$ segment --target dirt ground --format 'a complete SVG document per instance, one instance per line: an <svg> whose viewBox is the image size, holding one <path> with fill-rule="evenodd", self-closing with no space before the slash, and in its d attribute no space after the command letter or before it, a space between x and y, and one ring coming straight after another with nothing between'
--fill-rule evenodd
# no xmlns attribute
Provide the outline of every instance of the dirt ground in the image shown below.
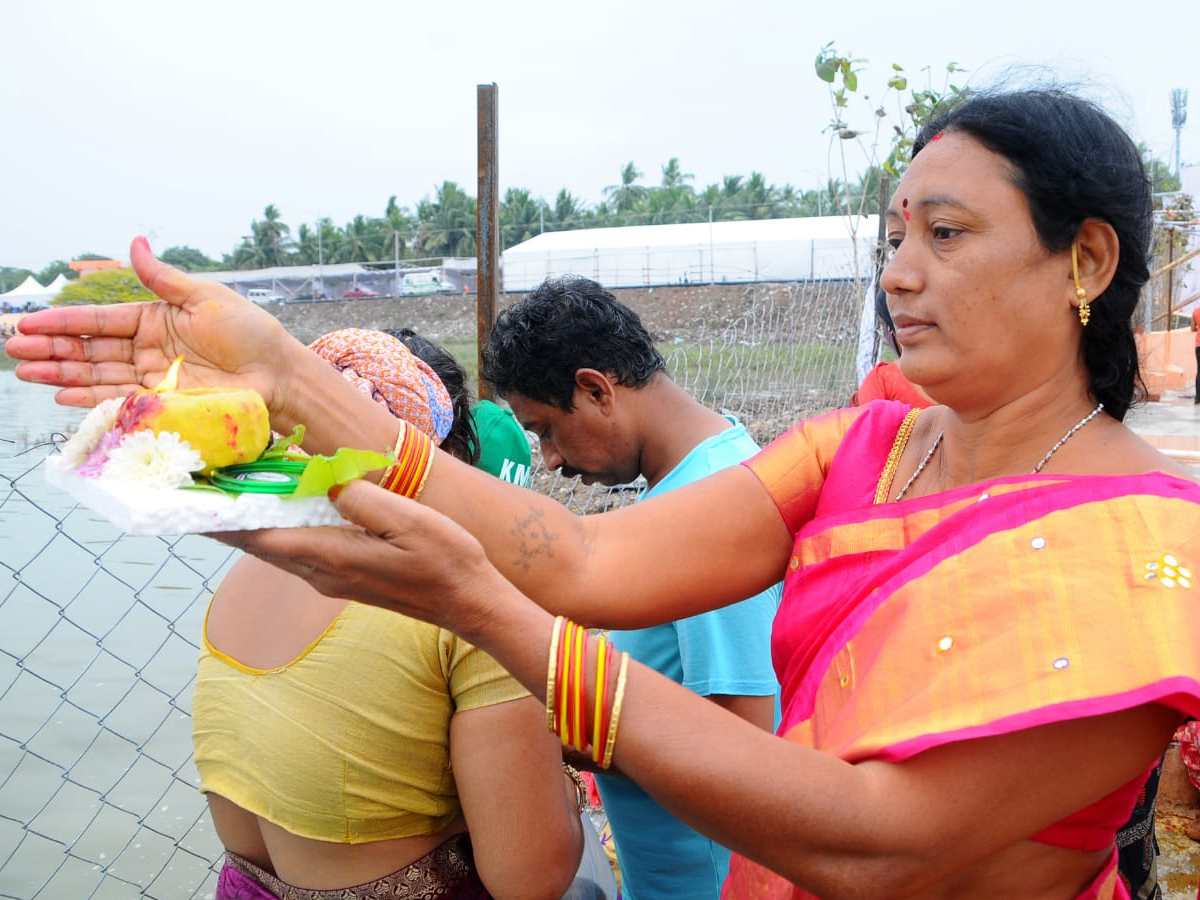
<svg viewBox="0 0 1200 900"><path fill-rule="evenodd" d="M307 343L321 334L341 327L358 327L376 329L409 327L433 342L472 341L477 335L476 295L439 295L325 302L277 304L267 308L299 339ZM615 290L614 294L641 317L645 325L658 340L671 340L691 334L699 322L735 319L749 308L754 289L783 294L794 286L782 285L699 285ZM518 300L522 294L501 295L500 308Z"/></svg>
<svg viewBox="0 0 1200 900"><path fill-rule="evenodd" d="M18 314L4 313L0 315L0 340L16 334L16 324L22 316Z"/></svg>

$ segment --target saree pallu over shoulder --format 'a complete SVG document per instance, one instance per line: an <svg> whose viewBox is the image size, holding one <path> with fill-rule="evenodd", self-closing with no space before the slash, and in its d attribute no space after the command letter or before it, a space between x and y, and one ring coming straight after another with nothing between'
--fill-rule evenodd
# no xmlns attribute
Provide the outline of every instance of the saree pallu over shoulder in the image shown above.
<svg viewBox="0 0 1200 900"><path fill-rule="evenodd" d="M865 507L813 520L798 536L773 637L773 653L783 689L784 715L781 732L805 722L814 746L848 760L875 758L899 760L947 742L991 735L1158 702L1200 716L1200 495L1200 485L1167 476L1153 474L1123 477L1037 476L1009 478L904 503ZM1127 638L1131 626L1139 631L1136 645Z"/></svg>

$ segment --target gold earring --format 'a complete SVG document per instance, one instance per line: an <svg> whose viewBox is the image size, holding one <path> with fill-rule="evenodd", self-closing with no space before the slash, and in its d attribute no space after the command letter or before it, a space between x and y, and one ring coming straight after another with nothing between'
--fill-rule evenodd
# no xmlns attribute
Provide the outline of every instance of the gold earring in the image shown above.
<svg viewBox="0 0 1200 900"><path fill-rule="evenodd" d="M1079 301L1078 314L1082 326L1086 327L1090 319L1090 307L1086 290L1082 287L1079 277L1077 255L1077 242L1072 243L1072 269L1074 281L1076 289L1076 295Z"/></svg>

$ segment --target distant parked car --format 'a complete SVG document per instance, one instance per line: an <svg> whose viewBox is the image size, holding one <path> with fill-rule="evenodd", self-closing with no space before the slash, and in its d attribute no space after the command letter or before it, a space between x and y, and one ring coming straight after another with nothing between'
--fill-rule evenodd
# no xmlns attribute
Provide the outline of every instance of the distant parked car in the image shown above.
<svg viewBox="0 0 1200 900"><path fill-rule="evenodd" d="M312 302L323 301L331 299L324 291L317 290L315 291L304 291L296 293L292 298L292 302Z"/></svg>
<svg viewBox="0 0 1200 900"><path fill-rule="evenodd" d="M256 303L261 304L274 303L283 302L285 298L280 294L272 290L266 289L249 289L246 294L247 298Z"/></svg>
<svg viewBox="0 0 1200 900"><path fill-rule="evenodd" d="M355 285L343 291L341 295L343 299L373 298L379 296L378 292L358 285Z"/></svg>
<svg viewBox="0 0 1200 900"><path fill-rule="evenodd" d="M454 288L447 284L437 272L411 272L404 275L401 287L401 294L405 296L424 295L439 293L454 293Z"/></svg>

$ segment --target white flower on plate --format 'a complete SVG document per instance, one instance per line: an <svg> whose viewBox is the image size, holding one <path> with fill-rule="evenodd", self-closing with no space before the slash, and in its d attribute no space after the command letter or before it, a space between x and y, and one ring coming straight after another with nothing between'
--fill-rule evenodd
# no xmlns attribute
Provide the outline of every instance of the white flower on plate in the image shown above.
<svg viewBox="0 0 1200 900"><path fill-rule="evenodd" d="M69 469L76 469L85 461L104 435L113 428L120 408L124 402L124 398L112 398L102 402L88 412L73 435L62 445L61 450L65 463Z"/></svg>
<svg viewBox="0 0 1200 900"><path fill-rule="evenodd" d="M118 446L111 451L103 468L101 479L125 484L170 489L194 483L190 473L204 469L204 462L199 453L173 432L154 433L144 430L125 435Z"/></svg>

